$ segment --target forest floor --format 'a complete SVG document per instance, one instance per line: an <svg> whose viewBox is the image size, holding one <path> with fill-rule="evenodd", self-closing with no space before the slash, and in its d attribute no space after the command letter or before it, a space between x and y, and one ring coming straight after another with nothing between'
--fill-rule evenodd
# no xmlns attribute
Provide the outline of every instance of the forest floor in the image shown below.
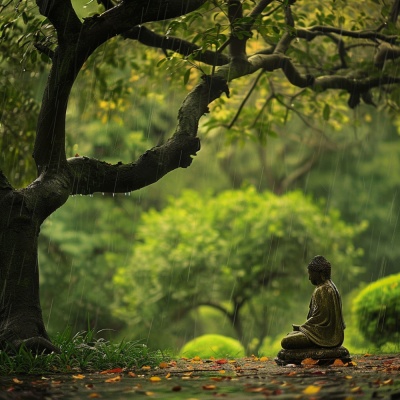
<svg viewBox="0 0 400 400"><path fill-rule="evenodd" d="M202 360L197 357L190 359L181 359L162 363L155 368L145 366L138 370L123 370L119 368L95 373L72 372L68 374L0 376L0 400L71 399L128 399L132 398L169 399L184 399L188 400L221 398L232 399L328 399L332 400L371 399L400 399L400 355L374 355L366 354L361 356L352 356L352 362L344 364L337 359L331 366L320 366L310 359L304 360L302 365L278 366L273 359L262 358L218 359Z"/></svg>

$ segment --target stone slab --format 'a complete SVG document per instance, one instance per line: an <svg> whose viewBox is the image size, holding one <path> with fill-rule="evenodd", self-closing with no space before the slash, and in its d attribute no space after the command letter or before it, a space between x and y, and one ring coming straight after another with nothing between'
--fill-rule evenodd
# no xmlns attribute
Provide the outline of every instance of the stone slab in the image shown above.
<svg viewBox="0 0 400 400"><path fill-rule="evenodd" d="M349 351L345 347L341 346L340 347L330 348L315 348L299 349L289 350L283 349L280 351L274 361L279 365L283 366L284 365L291 364L300 365L303 360L310 358L318 361L318 365L328 365L333 363L336 359L340 359L344 363L350 362L351 360Z"/></svg>

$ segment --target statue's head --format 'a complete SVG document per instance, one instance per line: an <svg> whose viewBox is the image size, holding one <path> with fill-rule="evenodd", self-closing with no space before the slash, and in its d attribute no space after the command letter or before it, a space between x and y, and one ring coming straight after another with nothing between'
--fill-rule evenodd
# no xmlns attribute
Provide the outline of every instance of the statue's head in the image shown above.
<svg viewBox="0 0 400 400"><path fill-rule="evenodd" d="M331 264L322 256L318 255L313 258L308 265L309 278L311 282L315 285L320 284L331 278Z"/></svg>

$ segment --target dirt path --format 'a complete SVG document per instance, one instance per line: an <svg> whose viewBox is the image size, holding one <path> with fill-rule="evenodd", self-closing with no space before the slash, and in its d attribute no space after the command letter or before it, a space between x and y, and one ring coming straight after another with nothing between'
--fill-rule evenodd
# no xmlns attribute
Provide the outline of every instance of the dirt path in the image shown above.
<svg viewBox="0 0 400 400"><path fill-rule="evenodd" d="M178 360L160 364L157 368L144 367L140 370L132 371L117 369L94 373L79 373L32 376L25 375L0 377L0 400L23 399L33 400L38 399L127 399L136 398L171 399L185 399L189 400L222 398L233 399L264 399L268 398L287 399L330 399L334 400L369 399L400 399L400 355L387 355L381 356L366 355L353 358L352 363L327 366L313 365L311 360L306 360L302 366L277 366L273 360L262 358L246 358L231 360L201 360L197 358L189 360Z"/></svg>

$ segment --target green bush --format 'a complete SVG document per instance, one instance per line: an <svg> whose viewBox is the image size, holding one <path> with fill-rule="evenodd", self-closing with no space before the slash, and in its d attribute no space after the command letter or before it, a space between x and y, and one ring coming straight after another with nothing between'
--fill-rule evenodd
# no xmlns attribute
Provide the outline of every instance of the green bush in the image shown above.
<svg viewBox="0 0 400 400"><path fill-rule="evenodd" d="M394 343L399 342L400 334L400 274L388 276L373 283L364 288L354 300L353 305L353 311L357 325L362 335L369 341L379 346L381 346L388 342Z"/></svg>
<svg viewBox="0 0 400 400"><path fill-rule="evenodd" d="M237 358L245 356L245 352L243 347L238 340L225 336L214 334L205 334L207 335L200 336L186 343L180 351L180 355L186 357L191 358L197 356L201 358L207 358L214 357L216 358L233 357Z"/></svg>

